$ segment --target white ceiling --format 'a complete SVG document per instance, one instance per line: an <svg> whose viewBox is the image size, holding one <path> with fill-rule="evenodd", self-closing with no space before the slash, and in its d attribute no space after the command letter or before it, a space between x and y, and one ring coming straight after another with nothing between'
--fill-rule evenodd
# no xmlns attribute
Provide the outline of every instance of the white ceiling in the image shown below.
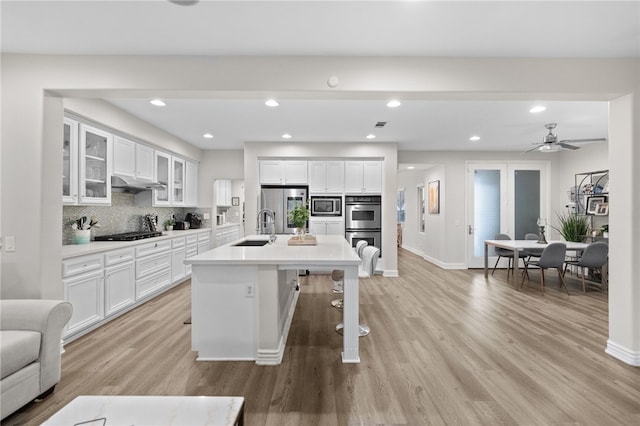
<svg viewBox="0 0 640 426"><path fill-rule="evenodd" d="M82 54L171 55L441 56L450 57L544 57L595 58L640 57L640 1L579 1L465 1L203 1L192 7L178 6L162 0L124 1L2 1L0 5L2 51L15 53ZM284 132L292 133L294 142L361 142L369 132L377 134L374 142L397 142L400 150L526 150L545 135L544 123L558 122L556 132L560 139L607 137L607 104L600 102L491 101L483 102L405 100L399 108L388 109L381 100L282 99L279 108L266 108L263 98L230 100L198 99L168 99L166 108L150 107L148 99L108 98L113 104L197 146L207 149L241 149L244 141L279 141ZM546 112L530 115L529 108L539 102L547 106ZM377 121L389 122L383 129L373 129ZM480 142L469 142L470 135L481 135ZM211 141L201 137L206 131L215 135Z"/></svg>

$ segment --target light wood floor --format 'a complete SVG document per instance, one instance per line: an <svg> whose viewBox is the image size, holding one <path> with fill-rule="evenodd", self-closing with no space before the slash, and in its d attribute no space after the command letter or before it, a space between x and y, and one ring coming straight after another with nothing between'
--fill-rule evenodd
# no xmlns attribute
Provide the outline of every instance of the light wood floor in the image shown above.
<svg viewBox="0 0 640 426"><path fill-rule="evenodd" d="M341 364L341 337L333 330L342 315L328 304L334 297L328 275L312 275L302 279L301 294L281 366L257 366L251 362L196 362L190 347L190 326L182 323L190 316L190 286L188 282L65 347L61 380L54 394L39 403L33 403L4 421L4 425L39 424L79 394L166 395L234 395L246 397L246 421L248 425L425 425L429 424L464 425L640 425L640 371L604 354L608 332L606 291L582 293L579 279L567 279L571 297L559 290L557 278L549 274L545 295L539 292L537 271L531 272L532 285L520 291L507 281L504 269L485 281L482 270L445 271L402 249L399 253L400 278L372 277L361 282L361 320L371 325L371 335L360 339L361 364Z"/></svg>

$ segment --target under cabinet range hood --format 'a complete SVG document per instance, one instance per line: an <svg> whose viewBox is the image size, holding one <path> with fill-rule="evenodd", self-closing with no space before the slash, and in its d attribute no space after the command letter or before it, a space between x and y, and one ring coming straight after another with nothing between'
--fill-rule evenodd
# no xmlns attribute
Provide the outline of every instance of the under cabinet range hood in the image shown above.
<svg viewBox="0 0 640 426"><path fill-rule="evenodd" d="M166 189L166 185L157 182L153 182L137 181L136 180L113 175L111 178L111 184L112 190L119 190L123 192L128 192L136 194L143 191L157 189L162 190Z"/></svg>

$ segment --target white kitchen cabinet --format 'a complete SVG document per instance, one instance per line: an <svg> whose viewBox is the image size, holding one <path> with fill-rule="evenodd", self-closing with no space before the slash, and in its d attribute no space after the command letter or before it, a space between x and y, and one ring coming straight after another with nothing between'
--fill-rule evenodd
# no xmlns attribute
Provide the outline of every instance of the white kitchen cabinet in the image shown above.
<svg viewBox="0 0 640 426"><path fill-rule="evenodd" d="M186 241L185 237L178 238L172 239L172 259L171 264L172 278L172 282L177 282L183 280L186 276L186 266L184 263L186 256Z"/></svg>
<svg viewBox="0 0 640 426"><path fill-rule="evenodd" d="M78 151L78 122L69 118L65 117L63 123L63 146L62 201L63 204L77 204L78 200L78 170L79 166Z"/></svg>
<svg viewBox="0 0 640 426"><path fill-rule="evenodd" d="M308 161L308 174L309 192L318 194L331 193L342 194L344 190L344 161Z"/></svg>
<svg viewBox="0 0 640 426"><path fill-rule="evenodd" d="M138 245L135 249L136 257L136 266L135 270L136 286L136 301L172 284L172 251L172 240L162 240L157 242L152 242Z"/></svg>
<svg viewBox="0 0 640 426"><path fill-rule="evenodd" d="M198 254L200 254L210 250L210 239L211 237L210 232L205 232L203 233L199 233L198 236Z"/></svg>
<svg viewBox="0 0 640 426"><path fill-rule="evenodd" d="M295 160L296 161L274 160L260 160L260 184L283 185L307 184L308 177L307 166L307 161Z"/></svg>
<svg viewBox="0 0 640 426"><path fill-rule="evenodd" d="M105 268L104 273L104 287L105 309L105 315L109 316L134 304L135 302L135 265L133 261L128 261L123 263L119 263Z"/></svg>
<svg viewBox="0 0 640 426"><path fill-rule="evenodd" d="M139 181L152 181L154 178L154 149L148 146L117 136L113 140L113 174L127 178L132 178Z"/></svg>
<svg viewBox="0 0 640 426"><path fill-rule="evenodd" d="M309 233L316 235L338 235L345 236L344 219L341 217L323 218L319 217L311 217L309 220Z"/></svg>
<svg viewBox="0 0 640 426"><path fill-rule="evenodd" d="M217 179L214 183L216 206L221 207L231 206L232 190L232 184L231 180L227 179Z"/></svg>
<svg viewBox="0 0 640 426"><path fill-rule="evenodd" d="M193 235L187 235L186 239L185 258L189 258L198 254L198 238L195 234ZM191 265L185 265L185 274L190 275L192 270Z"/></svg>
<svg viewBox="0 0 640 426"><path fill-rule="evenodd" d="M239 224L235 224L226 226L216 229L215 234L215 247L217 247L230 243L239 239Z"/></svg>
<svg viewBox="0 0 640 426"><path fill-rule="evenodd" d="M166 186L164 189L153 189L153 206L170 206L170 198L172 177L171 156L172 155L156 150L154 155L155 159L155 181Z"/></svg>
<svg viewBox="0 0 640 426"><path fill-rule="evenodd" d="M155 150L155 181L164 185L165 189L154 189L151 202L153 207L176 206L184 206L195 207L197 204L198 180L198 163L193 161L187 160L161 151ZM148 204L148 196L146 197L136 197L139 204L141 199Z"/></svg>
<svg viewBox="0 0 640 426"><path fill-rule="evenodd" d="M110 205L111 201L111 164L113 135L101 130L81 123L79 127L80 136L79 147L79 195L78 204L89 205Z"/></svg>
<svg viewBox="0 0 640 426"><path fill-rule="evenodd" d="M104 319L104 296L103 283L104 279L103 268L86 273L73 276L63 280L64 290L64 299L73 305L73 313L65 328L64 336L76 333L97 323Z"/></svg>
<svg viewBox="0 0 640 426"><path fill-rule="evenodd" d="M382 161L345 161L345 193L350 194L358 194L362 193L371 194L380 194L382 191Z"/></svg>
<svg viewBox="0 0 640 426"><path fill-rule="evenodd" d="M172 166L173 170L172 173L173 177L172 182L173 182L172 187L171 205L176 206L180 206L184 205L185 183L186 170L185 167L185 160L177 157L172 157Z"/></svg>
<svg viewBox="0 0 640 426"><path fill-rule="evenodd" d="M198 163L193 161L187 160L186 163L185 190L185 198L184 203L185 207L196 207L198 203Z"/></svg>

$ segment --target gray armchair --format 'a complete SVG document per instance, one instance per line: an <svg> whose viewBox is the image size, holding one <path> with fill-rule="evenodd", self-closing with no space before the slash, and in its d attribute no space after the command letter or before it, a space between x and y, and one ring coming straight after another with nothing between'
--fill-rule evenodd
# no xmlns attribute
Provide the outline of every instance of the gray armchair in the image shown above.
<svg viewBox="0 0 640 426"><path fill-rule="evenodd" d="M26 300L8 299L0 301L0 367L1 371L0 392L0 419L3 419L34 399L48 395L59 381L61 374L61 337L63 328L72 315L72 305L67 302L55 300L31 299Z"/></svg>

